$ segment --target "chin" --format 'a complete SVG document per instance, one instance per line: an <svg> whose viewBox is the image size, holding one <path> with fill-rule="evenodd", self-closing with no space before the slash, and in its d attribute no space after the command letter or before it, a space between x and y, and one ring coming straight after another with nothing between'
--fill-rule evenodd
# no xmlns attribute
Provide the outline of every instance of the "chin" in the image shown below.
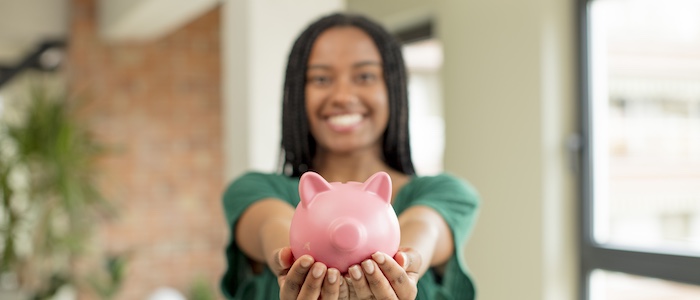
<svg viewBox="0 0 700 300"><path fill-rule="evenodd" d="M376 145L372 143L363 143L353 142L351 143L330 143L324 146L325 150L329 153L340 154L351 154L354 152L361 151L373 148Z"/></svg>

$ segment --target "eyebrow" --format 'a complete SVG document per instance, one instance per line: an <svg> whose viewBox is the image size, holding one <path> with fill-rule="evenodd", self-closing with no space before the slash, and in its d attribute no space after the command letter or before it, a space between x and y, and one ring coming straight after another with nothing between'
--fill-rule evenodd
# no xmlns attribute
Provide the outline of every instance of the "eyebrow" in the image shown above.
<svg viewBox="0 0 700 300"><path fill-rule="evenodd" d="M374 65L381 66L381 63L377 61L363 61L356 63L352 66L355 68L362 67L368 65Z"/></svg>
<svg viewBox="0 0 700 300"><path fill-rule="evenodd" d="M354 64L353 63L353 68L357 68L370 65L374 65L381 66L381 63L377 61L361 61ZM322 69L326 70L332 68L328 65L322 64L313 64L308 67L309 70L314 69Z"/></svg>

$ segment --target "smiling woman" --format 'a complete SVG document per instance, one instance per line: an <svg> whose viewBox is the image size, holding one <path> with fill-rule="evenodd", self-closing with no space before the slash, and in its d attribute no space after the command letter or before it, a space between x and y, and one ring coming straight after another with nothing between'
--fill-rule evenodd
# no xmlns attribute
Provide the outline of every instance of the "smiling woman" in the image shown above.
<svg viewBox="0 0 700 300"><path fill-rule="evenodd" d="M306 87L306 110L311 131L319 146L314 165L322 169L325 162L334 161L333 152L343 155L356 150L369 151L380 154L381 146L381 137L388 121L388 103L386 87L382 74L381 57L369 35L354 27L340 27L327 30L319 36L311 52ZM373 154L369 157L379 157Z"/></svg>
<svg viewBox="0 0 700 300"><path fill-rule="evenodd" d="M230 243L227 248L228 268L222 280L222 290L229 299L341 299L353 298L370 299L474 299L475 291L459 247L464 244L474 224L479 203L475 190L467 183L451 175L419 176L415 174L409 144L406 72L399 44L379 25L361 16L336 14L315 21L297 39L289 56L283 102L283 125L281 174L247 173L235 180L223 195L223 203L231 233ZM397 214L401 233L399 252L392 256L378 252L350 267L347 273L328 267L309 255L293 258L289 245L290 223L299 199L299 177L306 171L314 171L330 182L363 182L376 172L387 172L392 182L391 204Z"/></svg>

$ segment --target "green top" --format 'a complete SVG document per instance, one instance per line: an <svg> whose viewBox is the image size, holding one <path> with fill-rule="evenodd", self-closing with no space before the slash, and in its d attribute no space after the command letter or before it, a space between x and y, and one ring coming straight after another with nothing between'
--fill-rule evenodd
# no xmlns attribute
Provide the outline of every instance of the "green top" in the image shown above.
<svg viewBox="0 0 700 300"><path fill-rule="evenodd" d="M475 223L479 204L479 199L475 190L467 183L448 174L441 174L436 176L415 177L401 189L395 197L393 205L397 215L411 206L420 205L431 207L443 216L453 235L455 248L441 276L430 268L419 281L417 299L475 299L474 285L469 275L462 249ZM299 179L277 174L247 173L230 184L223 197L223 204L230 232L230 240L226 250L228 267L221 281L222 293L229 299L279 299L279 288L276 276L267 268L258 274L254 273L249 260L238 247L235 242L235 232L234 227L238 219L248 206L258 200L266 198L276 198L286 201L295 207L300 202L298 190Z"/></svg>

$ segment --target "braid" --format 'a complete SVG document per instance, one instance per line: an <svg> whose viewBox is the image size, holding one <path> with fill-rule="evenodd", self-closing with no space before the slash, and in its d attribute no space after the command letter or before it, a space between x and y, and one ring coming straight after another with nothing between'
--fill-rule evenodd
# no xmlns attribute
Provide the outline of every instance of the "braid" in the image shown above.
<svg viewBox="0 0 700 300"><path fill-rule="evenodd" d="M331 27L348 26L354 26L366 32L372 38L382 57L384 75L389 101L389 118L387 128L383 137L383 160L391 167L407 175L413 175L415 172L411 158L408 125L408 108L407 79L405 67L399 43L381 26L361 16L344 14L335 14L322 18L310 25L296 40L289 55L284 87L282 125L282 155L284 160L281 164L281 171L288 176L297 177L309 169L316 150L316 142L309 129L305 107L305 91L307 64L313 44L320 34Z"/></svg>

